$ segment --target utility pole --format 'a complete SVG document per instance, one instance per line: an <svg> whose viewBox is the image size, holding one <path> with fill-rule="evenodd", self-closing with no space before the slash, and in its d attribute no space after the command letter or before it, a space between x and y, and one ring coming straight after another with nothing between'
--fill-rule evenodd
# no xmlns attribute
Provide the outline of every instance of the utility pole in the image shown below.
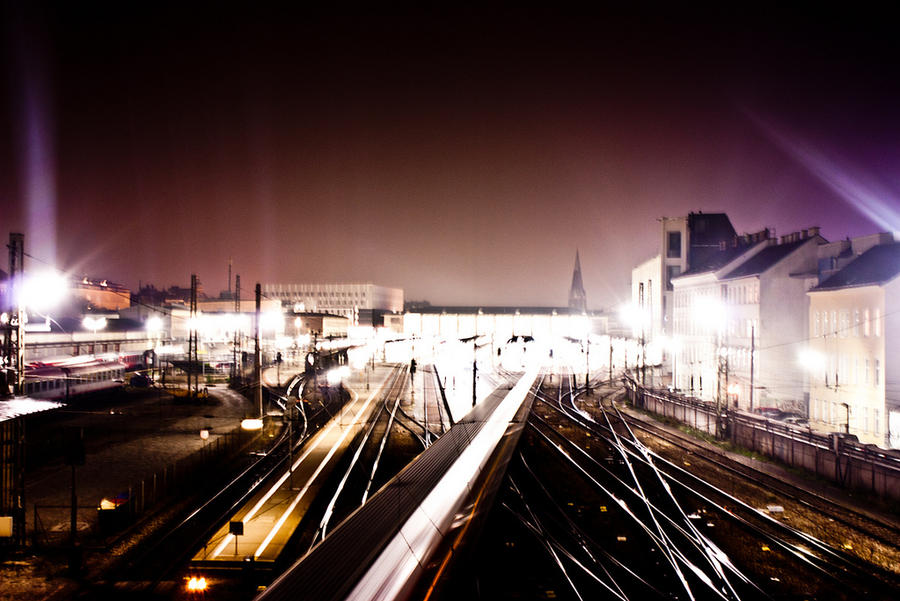
<svg viewBox="0 0 900 601"><path fill-rule="evenodd" d="M475 407L476 403L477 369L477 337L473 341L473 365L472 388L472 406Z"/></svg>
<svg viewBox="0 0 900 601"><path fill-rule="evenodd" d="M189 356L188 377L188 388L189 392L195 399L198 398L199 389L198 356L197 305L197 295L198 279L196 274L192 274L191 279L190 306ZM191 381L192 377L194 382L193 391L191 387Z"/></svg>
<svg viewBox="0 0 900 601"><path fill-rule="evenodd" d="M233 261L232 257L229 257L228 264L228 297L232 296L231 295L232 272L232 267Z"/></svg>
<svg viewBox="0 0 900 601"><path fill-rule="evenodd" d="M844 426L844 430L845 434L849 434L850 412L850 405L846 402L842 402L841 405L843 405L846 410L846 417Z"/></svg>
<svg viewBox="0 0 900 601"><path fill-rule="evenodd" d="M238 368L237 362L239 351L240 338L239 323L241 311L240 300L240 276L236 275L235 281L234 306L235 320L234 324L233 351L233 357L231 374L232 386L242 372Z"/></svg>
<svg viewBox="0 0 900 601"><path fill-rule="evenodd" d="M640 315L639 313L641 332L640 342L641 348L641 387L645 386L646 359L645 358L645 341L644 296L644 282L639 282L639 299Z"/></svg>
<svg viewBox="0 0 900 601"><path fill-rule="evenodd" d="M612 339L609 335L609 353L608 374L609 382L612 383L613 375L612 376L613 368L613 350Z"/></svg>
<svg viewBox="0 0 900 601"><path fill-rule="evenodd" d="M590 344L589 333L586 339L586 353L585 351L586 359L585 387L588 393L590 393L589 378L590 373L589 352L590 348Z"/></svg>
<svg viewBox="0 0 900 601"><path fill-rule="evenodd" d="M0 378L3 387L0 391L0 397L7 396L11 384L13 394L20 395L24 393L24 308L18 303L15 291L24 274L24 235L20 233L10 233L9 249L9 269L7 294L10 300L4 323L0 323L3 333L3 353ZM0 513L12 517L12 543L23 548L26 542L25 464L26 442L24 419L16 419L6 422L4 430L4 447L2 452L3 466L3 484L0 488Z"/></svg>
<svg viewBox="0 0 900 601"><path fill-rule="evenodd" d="M728 393L728 369L727 348L721 344L721 334L717 333L716 339L717 369L716 410L715 432L716 438L720 438L722 434L721 427L721 415L723 407L727 409L728 401L727 397ZM725 396L725 401L723 405L723 393Z"/></svg>
<svg viewBox="0 0 900 601"><path fill-rule="evenodd" d="M260 335L261 296L261 285L257 283L255 289L255 349L254 353L255 357L254 375L255 385L255 398L259 413L259 417L263 418L263 412L261 362Z"/></svg>
<svg viewBox="0 0 900 601"><path fill-rule="evenodd" d="M4 334L4 351L6 383L11 385L13 394L20 395L24 393L24 351L25 347L24 332L24 309L19 303L15 291L21 284L22 277L24 273L24 235L20 233L10 233L10 240L8 245L9 255L9 275L8 280L10 288L8 292L10 301L7 314L8 322L3 324Z"/></svg>
<svg viewBox="0 0 900 601"><path fill-rule="evenodd" d="M751 337L750 360L750 380L749 403L749 409L752 414L754 399L754 366L755 344L755 325L751 323Z"/></svg>

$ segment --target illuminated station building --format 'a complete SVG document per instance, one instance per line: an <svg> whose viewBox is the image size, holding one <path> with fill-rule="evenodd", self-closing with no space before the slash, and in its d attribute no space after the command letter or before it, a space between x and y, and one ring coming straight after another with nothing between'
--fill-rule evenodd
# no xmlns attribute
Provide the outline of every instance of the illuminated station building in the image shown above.
<svg viewBox="0 0 900 601"><path fill-rule="evenodd" d="M463 338L474 336L491 336L496 344L501 344L515 336L526 336L545 341L562 338L580 339L591 334L609 334L609 317L606 313L588 311L581 269L580 256L577 251L569 295L569 307L513 307L491 306L433 306L426 302L408 303L404 314L385 315L385 325L395 332L414 337Z"/></svg>
<svg viewBox="0 0 900 601"><path fill-rule="evenodd" d="M404 294L402 289L383 286L370 283L292 283L290 284L264 284L262 292L264 297L280 301L285 309L297 313L326 314L347 317L350 326L382 326L384 314L402 311L404 303Z"/></svg>

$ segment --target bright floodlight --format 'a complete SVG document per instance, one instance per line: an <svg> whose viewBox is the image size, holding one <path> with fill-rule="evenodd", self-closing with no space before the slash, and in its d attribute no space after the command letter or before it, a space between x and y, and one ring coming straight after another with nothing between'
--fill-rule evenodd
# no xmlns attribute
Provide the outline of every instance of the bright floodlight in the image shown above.
<svg viewBox="0 0 900 601"><path fill-rule="evenodd" d="M343 375L342 370L338 368L330 370L326 375L328 384L332 386L339 384L341 382Z"/></svg>
<svg viewBox="0 0 900 601"><path fill-rule="evenodd" d="M826 361L825 356L820 352L810 349L804 349L799 352L798 360L801 366L811 372L816 372L824 370Z"/></svg>
<svg viewBox="0 0 900 601"><path fill-rule="evenodd" d="M65 297L69 288L66 278L53 271L38 272L26 274L21 283L18 296L19 304L25 308L40 312L44 312L59 305Z"/></svg>
<svg viewBox="0 0 900 601"><path fill-rule="evenodd" d="M726 306L720 299L710 296L701 296L695 300L692 309L693 316L696 321L706 325L712 329L718 331L723 330L726 324Z"/></svg>
<svg viewBox="0 0 900 601"><path fill-rule="evenodd" d="M618 312L623 323L631 327L632 335L636 336L640 334L642 330L647 329L650 324L649 314L646 308L641 307L634 303L624 303L620 308Z"/></svg>
<svg viewBox="0 0 900 601"><path fill-rule="evenodd" d="M101 317L97 318L90 316L86 316L82 322L83 327L90 330L95 331L104 329L107 325L107 321L105 317Z"/></svg>
<svg viewBox="0 0 900 601"><path fill-rule="evenodd" d="M261 314L260 319L260 330L271 330L277 332L282 332L284 328L284 316L280 311L268 311Z"/></svg>
<svg viewBox="0 0 900 601"><path fill-rule="evenodd" d="M162 328L162 319L157 316L152 316L147 319L146 324L146 330L149 332L159 332Z"/></svg>
<svg viewBox="0 0 900 601"><path fill-rule="evenodd" d="M242 420L241 424L241 428L248 431L261 430L263 426L263 420L259 418L250 418Z"/></svg>

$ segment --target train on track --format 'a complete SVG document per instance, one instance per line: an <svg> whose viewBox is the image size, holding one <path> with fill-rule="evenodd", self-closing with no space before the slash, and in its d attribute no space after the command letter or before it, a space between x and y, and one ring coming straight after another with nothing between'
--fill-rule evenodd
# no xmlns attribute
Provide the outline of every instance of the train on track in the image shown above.
<svg viewBox="0 0 900 601"><path fill-rule="evenodd" d="M83 356L59 361L43 362L36 362L26 365L25 376L25 395L32 398L39 399L68 401L76 396L124 387L126 370L137 369L143 362L133 358L115 356L107 357Z"/></svg>

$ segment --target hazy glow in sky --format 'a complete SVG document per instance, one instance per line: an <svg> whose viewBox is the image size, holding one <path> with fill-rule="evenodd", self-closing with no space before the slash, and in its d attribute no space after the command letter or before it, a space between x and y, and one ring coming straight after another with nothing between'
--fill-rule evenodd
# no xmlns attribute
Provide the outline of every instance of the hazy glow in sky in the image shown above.
<svg viewBox="0 0 900 601"><path fill-rule="evenodd" d="M890 189L869 172L832 153L827 152L808 141L753 114L753 120L769 138L825 185L835 194L845 201L849 212L858 212L866 217L882 231L893 232L900 232L900 195Z"/></svg>
<svg viewBox="0 0 900 601"><path fill-rule="evenodd" d="M897 51L885 18L857 24L843 12L838 20L758 16L611 13L566 20L547 13L462 14L430 17L217 13L157 10L144 14L96 14L82 5L39 10L34 2L23 10L31 32L29 44L46 55L45 86L35 70L35 88L7 88L2 96L7 120L0 125L0 177L4 230L25 230L27 250L50 260L52 248L38 251L33 243L54 230L61 267L137 287L138 281L185 285L196 272L211 295L225 289L228 257L244 283L314 281L369 281L405 288L407 297L439 304L566 305L576 246L579 250L589 308L617 306L627 295L631 267L658 251L658 217L725 210L740 233L769 227L781 234L818 225L829 240L897 228L895 195L900 123L897 112ZM760 128L741 107L747 106L780 128ZM839 148L855 167L820 148Z"/></svg>

